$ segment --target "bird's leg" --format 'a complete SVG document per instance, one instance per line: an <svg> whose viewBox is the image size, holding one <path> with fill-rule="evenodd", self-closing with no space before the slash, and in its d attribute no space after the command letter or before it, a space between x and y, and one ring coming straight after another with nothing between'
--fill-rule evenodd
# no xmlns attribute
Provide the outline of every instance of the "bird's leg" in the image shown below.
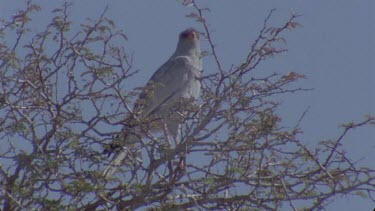
<svg viewBox="0 0 375 211"><path fill-rule="evenodd" d="M162 128L163 129L163 133L166 140L166 144L167 143L169 148L171 148L171 144L168 133L168 131L167 126L164 122Z"/></svg>
<svg viewBox="0 0 375 211"><path fill-rule="evenodd" d="M177 147L179 143L179 139L178 141L179 137L179 136L178 132L175 136L174 134L173 140L174 138L175 147Z"/></svg>
<svg viewBox="0 0 375 211"><path fill-rule="evenodd" d="M163 124L163 132L166 139L166 142L168 145L169 150L171 148L171 144L168 133L167 125L164 122ZM169 160L167 166L168 166L169 174L169 179L171 183L173 179L173 177L172 177L174 173L172 161Z"/></svg>
<svg viewBox="0 0 375 211"><path fill-rule="evenodd" d="M185 170L185 156L187 152L187 149L183 150L185 151L179 153L179 157L180 157L178 165L176 169L181 170ZM177 132L174 136L175 147L177 148L179 144L180 141L179 140L181 136L180 133L181 125L179 125L178 128Z"/></svg>

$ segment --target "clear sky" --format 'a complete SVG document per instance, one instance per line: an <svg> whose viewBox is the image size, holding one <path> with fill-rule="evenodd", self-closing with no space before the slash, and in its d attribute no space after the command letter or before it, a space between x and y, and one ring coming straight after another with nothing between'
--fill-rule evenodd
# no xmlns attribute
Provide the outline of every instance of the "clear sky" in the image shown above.
<svg viewBox="0 0 375 211"><path fill-rule="evenodd" d="M206 16L212 30L213 41L216 42L218 54L225 69L234 64L238 64L243 60L249 46L259 31L264 19L271 9L277 9L271 23L280 23L289 17L291 8L295 13L303 15L297 21L304 26L286 35L288 52L268 61L260 67L265 71L285 73L291 71L307 75L307 79L297 84L305 88L313 88L313 91L289 95L281 99L283 103L280 112L287 126L293 126L305 109L310 106L310 110L302 123L304 134L300 136L304 143L310 146L321 140L336 138L340 131L339 125L354 120L362 120L365 114L375 115L375 1L371 0L354 1L350 0L315 0L303 1L299 0L267 1L242 0L232 1L197 1L198 5L212 9ZM177 1L162 1L120 0L104 1L82 0L74 3L71 20L78 25L87 17L98 17L108 3L109 7L108 15L128 36L129 40L126 45L129 51L135 53L134 68L141 70L131 87L142 86L156 69L168 58L175 48L178 33L185 28L192 26L202 31L201 26L193 20L185 17L193 9L184 7ZM375 129L369 127L356 130L342 142L349 155L355 160L363 159L360 164L375 168ZM350 196L339 198L329 206L327 210L372 210L375 206L371 201ZM10 17L24 1L0 0L0 18ZM45 14L55 7L61 5L63 1L36 0L42 6ZM207 58L204 64L205 73L216 71L211 58ZM45 15L35 16L36 30L47 20ZM208 49L208 43L202 42L202 49Z"/></svg>

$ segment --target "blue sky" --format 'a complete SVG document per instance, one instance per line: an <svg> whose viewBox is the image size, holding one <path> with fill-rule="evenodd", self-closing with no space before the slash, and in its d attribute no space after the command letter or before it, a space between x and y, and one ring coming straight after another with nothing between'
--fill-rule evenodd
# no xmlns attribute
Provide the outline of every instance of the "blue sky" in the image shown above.
<svg viewBox="0 0 375 211"><path fill-rule="evenodd" d="M287 126L293 126L306 108L311 107L301 126L305 132L301 137L304 143L311 146L318 141L338 137L340 130L339 125L354 120L361 120L365 114L375 115L375 12L375 1L332 0L328 1L319 0L313 1L290 0L276 1L254 1L248 0L226 1L203 1L196 1L201 6L210 8L211 12L206 14L218 52L224 68L228 68L233 64L238 64L243 60L249 46L259 31L264 19L271 9L277 9L271 23L281 23L289 17L291 10L302 15L297 21L304 26L286 34L288 52L268 61L261 67L264 71L286 73L291 71L305 74L308 78L297 84L305 88L313 88L314 90L287 96L279 100L283 103L280 112ZM83 22L86 17L98 17L108 3L109 9L107 15L114 20L119 28L123 29L130 40L126 44L129 51L135 53L134 68L141 70L132 86L142 86L156 69L168 58L175 48L178 33L185 28L192 26L202 31L201 26L193 20L185 17L193 9L184 7L177 1L124 1L118 0L108 1L99 1L81 0L74 3L71 20L77 24ZM344 147L354 160L363 159L360 164L375 168L375 129L368 127L356 130L344 139ZM328 210L371 210L375 207L370 201L351 197L338 199L328 207ZM10 17L24 1L0 0L0 18ZM62 4L62 1L34 1L42 6L45 14L53 8ZM211 58L207 58L203 66L206 72L216 71ZM34 21L39 23L34 27L36 31L47 20L43 14L35 17ZM208 49L208 43L202 42L202 49Z"/></svg>

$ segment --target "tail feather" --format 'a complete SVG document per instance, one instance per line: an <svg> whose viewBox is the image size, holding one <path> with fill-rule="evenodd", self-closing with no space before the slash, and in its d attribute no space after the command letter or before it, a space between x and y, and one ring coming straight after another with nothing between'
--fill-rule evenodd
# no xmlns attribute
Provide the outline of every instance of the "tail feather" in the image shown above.
<svg viewBox="0 0 375 211"><path fill-rule="evenodd" d="M139 139L137 136L130 135L123 138L127 141L122 142L126 144L119 148L122 150L116 150L114 156L109 165L104 171L102 175L106 178L111 178L117 171L122 165L122 164L126 158L130 156L132 159L137 154L133 154L135 149L138 144L137 143Z"/></svg>
<svg viewBox="0 0 375 211"><path fill-rule="evenodd" d="M114 157L110 163L110 164L105 170L103 173L103 176L106 178L110 178L116 173L118 169L121 165L122 163L125 159L128 153L126 147L122 147L122 150L118 152L114 155Z"/></svg>

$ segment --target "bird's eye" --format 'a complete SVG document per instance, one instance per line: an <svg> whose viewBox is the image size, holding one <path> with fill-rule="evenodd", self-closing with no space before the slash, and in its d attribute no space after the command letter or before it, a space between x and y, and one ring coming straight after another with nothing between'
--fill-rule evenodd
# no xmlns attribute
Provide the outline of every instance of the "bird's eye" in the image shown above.
<svg viewBox="0 0 375 211"><path fill-rule="evenodd" d="M193 31L188 31L190 32L186 32L182 33L181 37L184 39L186 39L193 40L197 35L197 33Z"/></svg>

